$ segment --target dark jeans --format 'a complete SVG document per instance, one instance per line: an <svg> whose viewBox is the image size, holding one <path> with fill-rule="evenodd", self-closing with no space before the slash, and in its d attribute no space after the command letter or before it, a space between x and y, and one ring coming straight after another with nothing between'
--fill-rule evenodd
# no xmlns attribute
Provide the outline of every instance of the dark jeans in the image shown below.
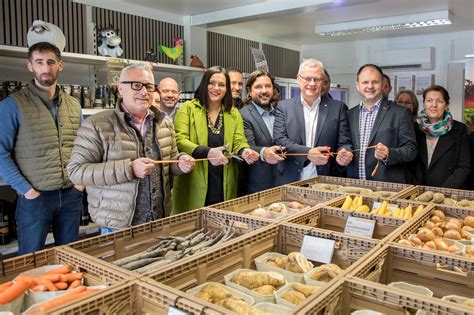
<svg viewBox="0 0 474 315"><path fill-rule="evenodd" d="M18 253L20 255L40 250L44 248L47 235L51 224L56 246L66 244L77 240L78 236L82 206L82 193L74 188L69 188L54 191L41 191L40 196L32 200L28 200L23 196L19 197L17 205L15 218L17 223L18 245L19 248Z"/></svg>

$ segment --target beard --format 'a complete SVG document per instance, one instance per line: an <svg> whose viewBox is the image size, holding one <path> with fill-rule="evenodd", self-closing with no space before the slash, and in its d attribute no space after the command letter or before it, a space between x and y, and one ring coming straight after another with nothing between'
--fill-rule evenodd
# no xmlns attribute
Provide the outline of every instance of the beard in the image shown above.
<svg viewBox="0 0 474 315"><path fill-rule="evenodd" d="M40 85L49 87L50 86L55 85L57 81L57 72L56 74L52 73L48 74L48 78L42 78L43 74L34 73L34 76L36 80Z"/></svg>
<svg viewBox="0 0 474 315"><path fill-rule="evenodd" d="M262 106L269 106L270 102L271 104L271 99L272 99L270 95L268 95L268 100L264 101L261 101L260 98L256 97L252 97L252 101L257 105Z"/></svg>

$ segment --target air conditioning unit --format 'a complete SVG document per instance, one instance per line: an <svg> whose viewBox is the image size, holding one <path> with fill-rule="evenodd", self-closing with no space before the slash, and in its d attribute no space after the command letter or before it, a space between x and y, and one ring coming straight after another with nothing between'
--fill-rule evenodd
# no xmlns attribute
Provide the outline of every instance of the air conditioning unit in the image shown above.
<svg viewBox="0 0 474 315"><path fill-rule="evenodd" d="M373 57L373 63L379 66L383 69L390 70L433 70L435 63L434 47L426 47L424 48L413 48L394 50L375 51Z"/></svg>

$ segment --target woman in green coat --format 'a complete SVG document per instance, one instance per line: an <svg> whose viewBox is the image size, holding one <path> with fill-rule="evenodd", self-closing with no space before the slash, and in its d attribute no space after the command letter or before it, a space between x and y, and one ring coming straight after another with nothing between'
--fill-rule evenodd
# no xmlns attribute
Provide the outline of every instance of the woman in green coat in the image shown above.
<svg viewBox="0 0 474 315"><path fill-rule="evenodd" d="M185 103L179 108L174 121L178 151L190 154L196 159L209 158L209 161L197 162L192 173L174 177L172 215L235 198L237 194L237 160L224 156L226 145L230 152L240 156L246 163L251 164L258 160L258 153L250 149L245 136L242 118L238 110L232 107L232 100L229 77L227 72L224 68L218 66L207 69L195 93L195 98Z"/></svg>

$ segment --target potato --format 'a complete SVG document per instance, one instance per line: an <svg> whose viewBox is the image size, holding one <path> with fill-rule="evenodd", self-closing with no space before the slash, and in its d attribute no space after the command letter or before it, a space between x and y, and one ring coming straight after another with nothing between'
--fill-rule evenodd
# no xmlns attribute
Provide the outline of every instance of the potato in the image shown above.
<svg viewBox="0 0 474 315"><path fill-rule="evenodd" d="M433 192L431 191L427 191L425 192L416 198L414 199L417 201L426 202L430 202L433 198Z"/></svg>
<svg viewBox="0 0 474 315"><path fill-rule="evenodd" d="M450 206L454 206L456 204L456 200L449 198L445 198L443 202L443 204Z"/></svg>
<svg viewBox="0 0 474 315"><path fill-rule="evenodd" d="M445 198L444 194L442 193L434 193L433 195L432 202L438 204L440 204L444 202Z"/></svg>
<svg viewBox="0 0 474 315"><path fill-rule="evenodd" d="M470 205L470 201L466 199L463 199L457 203L457 206L462 207L469 207Z"/></svg>

